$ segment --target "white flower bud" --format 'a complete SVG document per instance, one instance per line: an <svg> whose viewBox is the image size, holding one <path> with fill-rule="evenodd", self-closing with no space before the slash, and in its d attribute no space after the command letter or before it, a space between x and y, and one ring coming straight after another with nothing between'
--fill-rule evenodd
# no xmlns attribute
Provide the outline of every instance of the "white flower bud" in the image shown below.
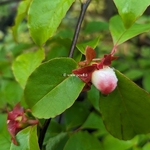
<svg viewBox="0 0 150 150"><path fill-rule="evenodd" d="M91 79L94 86L99 90L100 90L101 93L106 95L110 93L116 88L118 79L117 78L115 73L113 69L109 67L104 67L103 69L95 70L92 74L92 79Z"/></svg>

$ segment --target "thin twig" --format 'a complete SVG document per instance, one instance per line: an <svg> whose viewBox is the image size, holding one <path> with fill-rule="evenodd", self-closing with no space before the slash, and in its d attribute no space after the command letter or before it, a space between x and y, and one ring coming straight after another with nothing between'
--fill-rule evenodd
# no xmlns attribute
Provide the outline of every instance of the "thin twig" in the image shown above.
<svg viewBox="0 0 150 150"><path fill-rule="evenodd" d="M41 150L42 150L43 143L46 132L51 120L51 118L46 120L45 120L44 124L41 130L40 131L39 142L39 146Z"/></svg>
<svg viewBox="0 0 150 150"><path fill-rule="evenodd" d="M1 0L0 5L3 5L15 2L20 2L22 0L4 0L6 1L2 1Z"/></svg>
<svg viewBox="0 0 150 150"><path fill-rule="evenodd" d="M84 18L86 10L91 1L92 0L88 0L84 3L83 4L82 2L80 15L75 29L74 35L71 46L69 56L71 59L73 56L74 50L76 45L80 30L82 22Z"/></svg>

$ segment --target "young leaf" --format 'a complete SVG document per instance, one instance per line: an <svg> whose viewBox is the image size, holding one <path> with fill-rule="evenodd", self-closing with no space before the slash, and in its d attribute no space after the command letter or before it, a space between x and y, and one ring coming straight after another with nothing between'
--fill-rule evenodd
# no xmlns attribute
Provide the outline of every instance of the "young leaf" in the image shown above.
<svg viewBox="0 0 150 150"><path fill-rule="evenodd" d="M61 21L70 7L74 1L75 0L54 0L56 1L48 0L43 0L45 1L37 0L33 0L29 8L28 17L28 25L30 32L31 36L33 40L37 45L42 46L54 33L58 27Z"/></svg>
<svg viewBox="0 0 150 150"><path fill-rule="evenodd" d="M88 64L91 63L92 59L94 59L96 57L96 53L95 50L88 46L86 48L86 60Z"/></svg>
<svg viewBox="0 0 150 150"><path fill-rule="evenodd" d="M39 50L35 52L31 52L23 54L22 54L16 58L16 59L13 64L12 68L14 75L16 79L20 84L22 87L23 88L24 88L28 78L33 71L38 67L44 58L45 56L44 51L43 49L39 49Z"/></svg>
<svg viewBox="0 0 150 150"><path fill-rule="evenodd" d="M150 4L150 1L148 0L143 0L145 1L139 0L140 1L134 0L114 0L114 2L122 19L125 26L127 28L131 27L134 22L143 14L146 9Z"/></svg>
<svg viewBox="0 0 150 150"><path fill-rule="evenodd" d="M136 36L144 32L148 32L150 29L150 23L148 24L140 24L136 23L131 26L130 28L126 29L123 24L121 17L117 15L117 16L112 17L110 20L110 24L109 25L111 26L109 26L111 34L113 39L113 43L118 45L126 41L131 38Z"/></svg>
<svg viewBox="0 0 150 150"><path fill-rule="evenodd" d="M22 130L18 133L16 137L19 144L18 146L17 146L12 143L10 149L11 150L40 150L38 144L37 131L37 127L35 126L30 126Z"/></svg>
<svg viewBox="0 0 150 150"><path fill-rule="evenodd" d="M115 137L119 139L128 140L134 137L135 135L140 134L145 134L150 132L150 118L149 120L150 112L149 110L150 106L150 95L145 91L139 87L134 83L118 71L116 71L116 74L119 81L118 80L118 85L116 89L112 93L107 96L105 96L101 95L100 102L100 108L102 115L103 120L106 127L109 132Z"/></svg>
<svg viewBox="0 0 150 150"><path fill-rule="evenodd" d="M29 106L32 110L33 115L39 118L49 118L54 117L62 113L63 112L73 104L85 85L78 77L74 76L71 75L73 68L74 70L77 66L76 62L72 59L68 58L56 58L58 59L53 59L43 64L35 70L31 76L29 77L25 90L25 95L26 101Z"/></svg>
<svg viewBox="0 0 150 150"><path fill-rule="evenodd" d="M78 132L74 134L73 134L67 142L64 148L64 150L98 150L102 149L102 146L100 142L93 136L87 132Z"/></svg>
<svg viewBox="0 0 150 150"><path fill-rule="evenodd" d="M81 53L84 54L87 52L85 51L87 46L89 46L93 48L94 50L99 43L100 37L98 37L94 39L87 42L77 44L76 46Z"/></svg>
<svg viewBox="0 0 150 150"><path fill-rule="evenodd" d="M15 19L15 26L12 27L13 35L14 38L17 42L18 38L17 40L17 35L18 27L22 20L23 20L27 13L28 8L31 1L32 0L27 0L20 2L20 3L18 7L18 10L17 15Z"/></svg>

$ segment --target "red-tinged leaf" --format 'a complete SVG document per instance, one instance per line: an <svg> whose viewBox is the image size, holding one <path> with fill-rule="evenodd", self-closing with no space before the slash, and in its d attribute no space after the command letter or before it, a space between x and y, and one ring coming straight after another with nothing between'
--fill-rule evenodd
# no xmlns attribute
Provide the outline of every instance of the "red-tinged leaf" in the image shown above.
<svg viewBox="0 0 150 150"><path fill-rule="evenodd" d="M94 57L95 59L96 55L96 54L94 49L89 46L87 46L85 52L85 54L86 60L82 61L78 63L79 66L84 67L90 64Z"/></svg>
<svg viewBox="0 0 150 150"><path fill-rule="evenodd" d="M92 60L92 59L96 57L96 53L94 49L89 46L87 46L86 49L86 60L88 65Z"/></svg>
<svg viewBox="0 0 150 150"><path fill-rule="evenodd" d="M28 116L25 113L25 112L24 108L20 106L20 103L17 103L14 107L12 111L8 112L7 123L7 127L8 131L10 134L12 138L11 138L13 143L16 145L18 145L18 142L16 140L16 134L22 129L28 125L33 125L38 124L38 120L28 120Z"/></svg>
<svg viewBox="0 0 150 150"><path fill-rule="evenodd" d="M111 59L112 61L118 59L120 57L118 56L112 56Z"/></svg>
<svg viewBox="0 0 150 150"><path fill-rule="evenodd" d="M103 66L110 66L111 64L111 54L107 55L104 55L104 56L99 64L97 64L97 68L99 69L103 69Z"/></svg>
<svg viewBox="0 0 150 150"><path fill-rule="evenodd" d="M86 67L73 70L72 72L80 78L83 82L87 83L91 81L91 76L92 72L96 69L96 66L86 66Z"/></svg>
<svg viewBox="0 0 150 150"><path fill-rule="evenodd" d="M107 55L104 55L104 60L103 64L107 66L110 66L111 64L112 58L111 54Z"/></svg>
<svg viewBox="0 0 150 150"><path fill-rule="evenodd" d="M22 115L24 112L24 108L20 106L20 103L17 103L14 108L13 111L15 114Z"/></svg>
<svg viewBox="0 0 150 150"><path fill-rule="evenodd" d="M8 120L12 120L17 118L16 117L20 116L18 115L23 115L24 111L23 107L20 106L20 103L17 103L14 107L12 111L10 112L8 112Z"/></svg>
<svg viewBox="0 0 150 150"><path fill-rule="evenodd" d="M97 68L100 69L102 69L104 65L105 66L110 66L112 61L117 59L119 57L117 56L112 56L111 54L108 54L104 55L104 56L100 63L98 65L97 63Z"/></svg>
<svg viewBox="0 0 150 150"><path fill-rule="evenodd" d="M20 131L20 129L16 127L18 127L18 122L12 120L8 120L7 122L8 126L7 124L8 130L9 134L10 132L12 142L16 145L18 145L18 142L16 140L16 136L15 138L16 134Z"/></svg>
<svg viewBox="0 0 150 150"><path fill-rule="evenodd" d="M82 91L83 92L90 90L91 88L92 83L90 82L88 83L86 83Z"/></svg>
<svg viewBox="0 0 150 150"><path fill-rule="evenodd" d="M26 117L24 115L24 111L23 107L20 106L20 103L17 103L14 107L12 111L8 112L7 123L8 132L9 132L12 138L11 138L13 143L16 145L18 145L17 141L16 140L15 135L19 132L21 128L19 126L19 120L17 120L17 117L20 116L21 116L21 117L26 119Z"/></svg>
<svg viewBox="0 0 150 150"><path fill-rule="evenodd" d="M87 61L85 60L86 61L82 61L77 64L82 67L83 67L87 65Z"/></svg>

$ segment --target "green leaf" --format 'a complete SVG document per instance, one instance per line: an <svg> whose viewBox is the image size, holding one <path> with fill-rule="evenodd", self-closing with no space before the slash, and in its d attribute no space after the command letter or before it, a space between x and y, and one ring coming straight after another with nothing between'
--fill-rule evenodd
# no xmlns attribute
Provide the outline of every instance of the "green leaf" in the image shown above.
<svg viewBox="0 0 150 150"><path fill-rule="evenodd" d="M96 88L96 87L92 85L91 88L87 93L87 97L88 99L96 110L99 111L100 111L99 106L99 99L100 95L99 97L99 92Z"/></svg>
<svg viewBox="0 0 150 150"><path fill-rule="evenodd" d="M82 90L85 84L77 77L71 74L73 69L75 69L77 66L76 62L72 59L68 58L57 58L50 60L50 61L43 64L35 70L31 76L30 76L25 89L25 95L26 101L29 106L32 110L33 115L40 118L52 118L60 114L73 105L74 102Z"/></svg>
<svg viewBox="0 0 150 150"><path fill-rule="evenodd" d="M111 93L107 96L105 96L101 95L100 100L100 108L102 115L103 120L107 130L115 137L119 139L128 140L134 137L135 135L140 134L145 134L150 132L150 122L149 118L150 114L149 107L150 109L150 95L145 91L139 87L134 83L118 71L116 71L116 74L119 81L118 80L118 85L116 89Z"/></svg>
<svg viewBox="0 0 150 150"><path fill-rule="evenodd" d="M30 126L24 129L19 132L18 133L16 136L17 142L20 144L17 146L12 143L10 149L11 150L40 150L38 144L37 131L37 127L35 126Z"/></svg>
<svg viewBox="0 0 150 150"><path fill-rule="evenodd" d="M59 133L57 136L50 138L46 146L46 150L59 150L63 149L63 146L64 148L66 141L67 143L68 137L67 133L61 132L63 133Z"/></svg>
<svg viewBox="0 0 150 150"><path fill-rule="evenodd" d="M145 1L141 0L137 1L138 0L114 0L114 2L122 19L126 28L128 28L142 15L146 9L150 4L150 1L148 0L143 0Z"/></svg>
<svg viewBox="0 0 150 150"><path fill-rule="evenodd" d="M109 26L111 34L113 39L113 43L118 45L130 39L131 38L136 36L144 32L148 32L150 29L150 23L146 24L141 24L135 23L128 29L125 28L123 24L122 19L121 20L120 15L119 17L118 15L113 17L110 19L110 23L109 25L111 26Z"/></svg>
<svg viewBox="0 0 150 150"><path fill-rule="evenodd" d="M150 148L150 143L148 141L147 144L144 145L142 149L143 150L149 150Z"/></svg>
<svg viewBox="0 0 150 150"><path fill-rule="evenodd" d="M16 79L20 84L22 87L23 89L25 86L28 78L31 74L40 64L44 58L45 57L44 50L42 49L37 50L39 51L34 52L30 52L23 54L22 54L16 58L17 59L13 62L13 66L12 67L14 75Z"/></svg>
<svg viewBox="0 0 150 150"><path fill-rule="evenodd" d="M11 142L10 139L11 139L10 135L7 130L6 125L7 119L7 115L5 114L0 114L0 123L1 121L0 126L0 149L3 150L8 150L10 147Z"/></svg>
<svg viewBox="0 0 150 150"><path fill-rule="evenodd" d="M143 79L142 83L145 90L148 90L146 91L150 92L150 78L149 74L148 74L144 76Z"/></svg>
<svg viewBox="0 0 150 150"><path fill-rule="evenodd" d="M4 106L5 104L6 106L6 103L13 105L14 105L21 100L21 99L23 95L23 91L19 84L17 82L13 81L6 80L2 80L0 84L1 88L0 86L0 108Z"/></svg>
<svg viewBox="0 0 150 150"><path fill-rule="evenodd" d="M19 3L17 15L15 19L15 26L12 27L13 36L16 41L17 41L17 33L19 25L24 18L26 16L29 5L31 1L32 0L26 0L24 1L23 1Z"/></svg>
<svg viewBox="0 0 150 150"><path fill-rule="evenodd" d="M79 101L75 102L73 106L65 111L64 116L64 120L67 125L67 129L74 128L80 125L82 125L88 116L89 114L89 110L88 112L87 105L85 103L81 102L77 102Z"/></svg>
<svg viewBox="0 0 150 150"><path fill-rule="evenodd" d="M105 150L131 150L128 148L133 147L131 146L135 144L131 141L133 140L124 141L117 139L110 135L109 135L105 137L104 137L103 141L103 145Z"/></svg>
<svg viewBox="0 0 150 150"><path fill-rule="evenodd" d="M87 46L89 46L93 48L94 50L99 43L100 37L98 37L94 39L87 42L77 44L76 46L81 53L84 54L85 54L85 50Z"/></svg>
<svg viewBox="0 0 150 150"><path fill-rule="evenodd" d="M61 124L57 122L59 121L56 120L56 118L52 118L49 126L47 131L46 136L47 142L49 139L50 138L58 135L59 133L64 132L65 128L66 127Z"/></svg>
<svg viewBox="0 0 150 150"><path fill-rule="evenodd" d="M64 150L98 150L102 149L102 147L101 143L98 141L99 140L87 132L78 132L74 134L73 134L67 142L64 148Z"/></svg>
<svg viewBox="0 0 150 150"><path fill-rule="evenodd" d="M42 1L40 0L33 0L29 8L28 17L28 25L30 32L32 38L37 45L42 46L55 32L59 25L61 21L64 17L66 13L74 1L75 0L57 0L53 1L47 0Z"/></svg>
<svg viewBox="0 0 150 150"><path fill-rule="evenodd" d="M49 140L54 137L54 139L51 139L55 141L54 144L55 145L55 142L56 142L56 145L57 145L57 142L58 140L55 141L55 137L56 139L59 139L57 138L57 135L59 135L60 133L64 133L66 130L65 126L59 123L58 119L55 118L52 118L50 124L49 125L44 139L43 145L45 145L49 143ZM45 119L40 120L41 122L39 123L44 124ZM59 145L59 142L58 142L58 145Z"/></svg>
<svg viewBox="0 0 150 150"><path fill-rule="evenodd" d="M86 128L91 129L99 129L105 131L105 128L102 120L99 114L95 113L96 112L91 112L87 119L81 127L81 129L88 129Z"/></svg>

